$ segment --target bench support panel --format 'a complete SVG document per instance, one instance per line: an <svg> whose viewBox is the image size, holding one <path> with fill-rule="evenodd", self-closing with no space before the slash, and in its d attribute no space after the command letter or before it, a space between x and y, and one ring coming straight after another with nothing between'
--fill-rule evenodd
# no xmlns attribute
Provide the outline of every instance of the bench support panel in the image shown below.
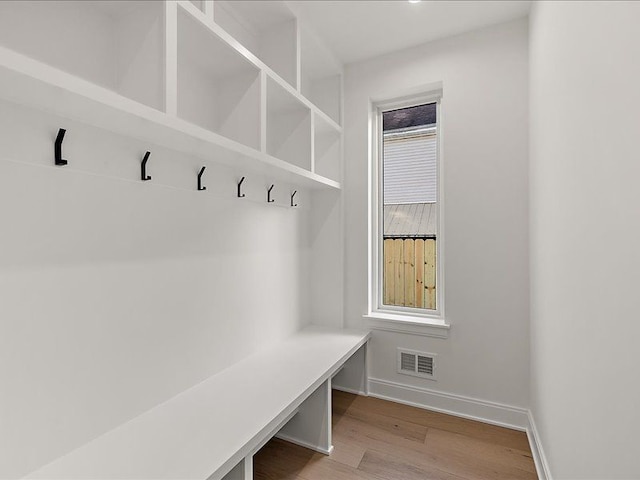
<svg viewBox="0 0 640 480"><path fill-rule="evenodd" d="M248 456L240 462L228 473L221 480L253 480L253 461L252 456Z"/></svg>
<svg viewBox="0 0 640 480"><path fill-rule="evenodd" d="M299 412L277 433L276 437L325 454L329 455L333 449L331 438L331 379L328 379L299 406Z"/></svg>
<svg viewBox="0 0 640 480"><path fill-rule="evenodd" d="M343 367L332 379L332 388L354 394L368 396L368 383L367 360L367 343L359 349L345 363Z"/></svg>

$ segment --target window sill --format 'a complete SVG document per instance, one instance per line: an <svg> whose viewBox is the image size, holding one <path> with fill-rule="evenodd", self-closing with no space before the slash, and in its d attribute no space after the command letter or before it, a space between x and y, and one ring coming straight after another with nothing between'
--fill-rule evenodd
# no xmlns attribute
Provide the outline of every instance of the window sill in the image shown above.
<svg viewBox="0 0 640 480"><path fill-rule="evenodd" d="M373 312L362 316L368 327L374 330L378 330L439 338L448 339L450 325L444 321L431 318L399 314L395 314L378 312Z"/></svg>

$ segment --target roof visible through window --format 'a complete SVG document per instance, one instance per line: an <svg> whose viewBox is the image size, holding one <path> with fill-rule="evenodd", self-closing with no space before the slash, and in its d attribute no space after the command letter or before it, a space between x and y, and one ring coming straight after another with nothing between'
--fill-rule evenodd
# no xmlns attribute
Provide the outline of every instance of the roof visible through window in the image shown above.
<svg viewBox="0 0 640 480"><path fill-rule="evenodd" d="M436 103L429 103L431 104L420 105L412 107L398 109L384 112L383 115L383 131L386 132L394 130L405 129L436 124L437 119L436 114Z"/></svg>

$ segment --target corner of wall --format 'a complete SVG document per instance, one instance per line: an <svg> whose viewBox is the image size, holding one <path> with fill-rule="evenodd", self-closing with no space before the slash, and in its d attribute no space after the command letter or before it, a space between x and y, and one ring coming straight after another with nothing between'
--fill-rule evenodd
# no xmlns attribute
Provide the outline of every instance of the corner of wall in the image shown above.
<svg viewBox="0 0 640 480"><path fill-rule="evenodd" d="M528 409L527 416L528 425L526 431L539 480L552 480L552 478L548 462L544 451L539 433L537 429L532 411Z"/></svg>

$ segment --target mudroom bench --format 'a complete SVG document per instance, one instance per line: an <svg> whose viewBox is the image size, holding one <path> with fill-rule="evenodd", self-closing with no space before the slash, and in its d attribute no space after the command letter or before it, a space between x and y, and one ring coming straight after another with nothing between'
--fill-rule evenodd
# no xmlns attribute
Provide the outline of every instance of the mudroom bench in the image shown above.
<svg viewBox="0 0 640 480"><path fill-rule="evenodd" d="M352 385L341 385L345 389L361 390L366 383L366 346L370 332L314 327L308 327L280 342L241 361L32 473L26 478L35 479L149 479L248 480L253 478L253 456L271 437L276 436L326 454L331 453L331 378L344 368L347 374L340 374Z"/></svg>

